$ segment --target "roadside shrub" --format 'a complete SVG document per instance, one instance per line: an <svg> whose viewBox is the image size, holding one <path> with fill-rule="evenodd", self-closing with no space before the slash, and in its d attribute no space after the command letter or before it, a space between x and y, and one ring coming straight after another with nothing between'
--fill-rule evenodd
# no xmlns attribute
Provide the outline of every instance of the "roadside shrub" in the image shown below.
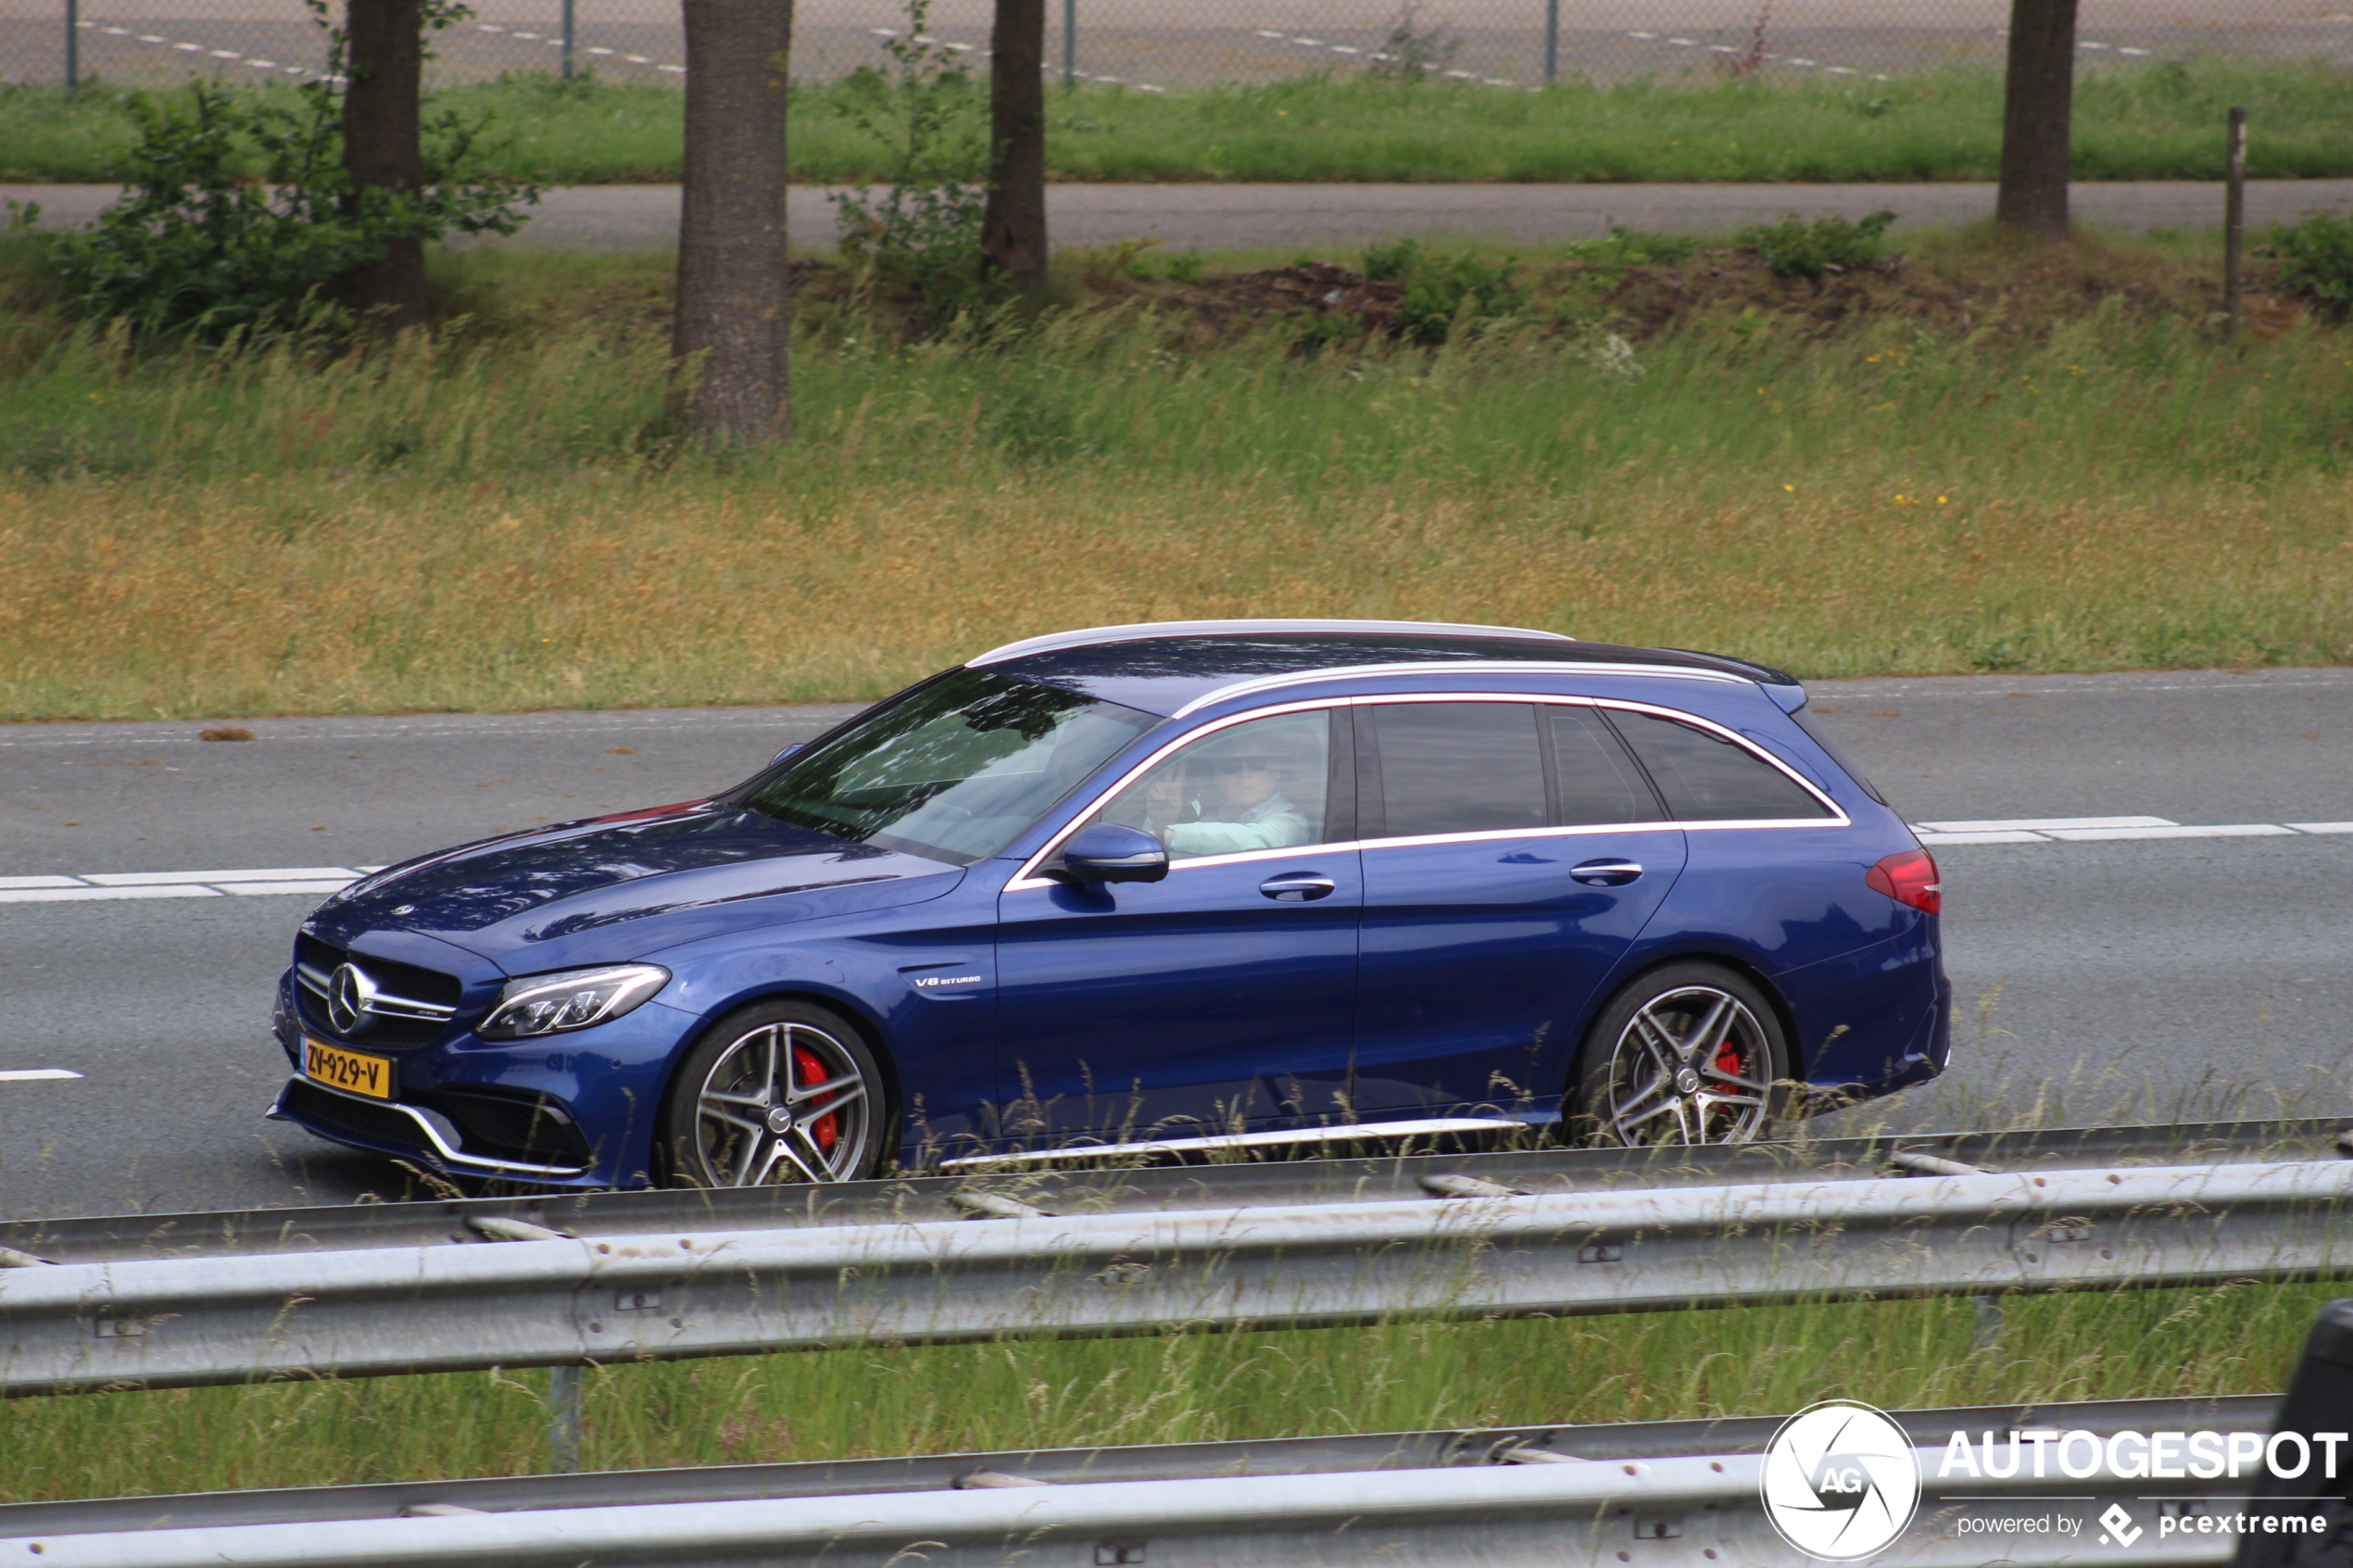
<svg viewBox="0 0 2353 1568"><path fill-rule="evenodd" d="M125 194L88 230L37 235L36 243L80 311L97 319L122 319L144 330L190 329L208 337L355 325L347 310L325 295L327 286L398 239L436 240L447 232L511 234L524 220L514 205L537 201L537 188L482 172L476 151L483 126L448 113L427 115L423 128L425 183L414 192L355 186L344 168L341 131L344 35L330 28L329 69L322 79L298 87L294 97L191 82L183 93L128 95L141 135L130 154ZM443 27L457 12L430 4L427 24Z"/></svg>
<svg viewBox="0 0 2353 1568"><path fill-rule="evenodd" d="M2289 225L2273 225L2265 251L2284 261L2278 282L2283 291L2311 301L2326 319L2339 325L2353 318L2353 218L2315 214Z"/></svg>
<svg viewBox="0 0 2353 1568"><path fill-rule="evenodd" d="M1879 262L1884 251L1884 233L1896 217L1892 211L1881 210L1856 221L1832 216L1809 221L1793 215L1775 223L1750 227L1735 235L1735 244L1755 249L1769 270L1782 277L1818 278L1828 272L1862 270Z"/></svg>
<svg viewBox="0 0 2353 1568"><path fill-rule="evenodd" d="M985 98L963 56L930 37L927 0L908 0L904 30L880 42L893 64L886 70L862 67L839 85L832 101L837 114L885 147L887 191L878 196L864 183L830 198L837 209L842 255L886 286L912 289L937 323L980 295L978 263L986 199Z"/></svg>
<svg viewBox="0 0 2353 1568"><path fill-rule="evenodd" d="M1442 343L1457 326L1467 327L1511 315L1525 306L1526 298L1516 281L1513 257L1491 264L1466 254L1424 269L1413 277L1396 311L1400 332L1412 341L1427 344Z"/></svg>

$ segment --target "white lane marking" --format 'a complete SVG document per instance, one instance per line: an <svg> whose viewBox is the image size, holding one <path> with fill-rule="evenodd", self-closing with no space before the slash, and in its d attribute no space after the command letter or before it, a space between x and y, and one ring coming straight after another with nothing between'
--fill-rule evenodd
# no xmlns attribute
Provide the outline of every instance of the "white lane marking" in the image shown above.
<svg viewBox="0 0 2353 1568"><path fill-rule="evenodd" d="M1942 834L1970 834L1989 832L2044 832L2063 830L2156 827L2177 826L2171 819L2145 816L2126 816L1922 822L1913 824L1916 828Z"/></svg>
<svg viewBox="0 0 2353 1568"><path fill-rule="evenodd" d="M1924 847L1952 845L1988 844L2045 843L2052 842L2037 834L2023 831L2010 832L1985 831L1952 834L1920 833L1916 835Z"/></svg>
<svg viewBox="0 0 2353 1568"><path fill-rule="evenodd" d="M0 890L0 903L81 901L107 899L170 897L206 897L221 896L209 887L192 885L112 888L87 887Z"/></svg>
<svg viewBox="0 0 2353 1568"><path fill-rule="evenodd" d="M2353 821L2334 822L2301 822L2285 824L2299 833L2308 834L2353 834Z"/></svg>
<svg viewBox="0 0 2353 1568"><path fill-rule="evenodd" d="M11 876L0 877L0 889L19 889L70 887L83 885L73 877L53 876Z"/></svg>
<svg viewBox="0 0 2353 1568"><path fill-rule="evenodd" d="M222 884L231 882L255 883L268 881L313 881L333 877L343 884L355 879L358 873L345 867L312 867L148 872L82 873L82 881L103 887L182 884Z"/></svg>
<svg viewBox="0 0 2353 1568"><path fill-rule="evenodd" d="M2295 831L2280 824L2237 824L2052 830L2047 836L2062 841L2092 841L2292 835Z"/></svg>
<svg viewBox="0 0 2353 1568"><path fill-rule="evenodd" d="M329 880L244 883L240 882L220 882L214 884L222 891L233 895L253 896L284 894L327 894L339 891L349 884L350 878Z"/></svg>
<svg viewBox="0 0 2353 1568"><path fill-rule="evenodd" d="M23 1082L81 1079L84 1075L68 1069L45 1069L0 1070L0 1082Z"/></svg>

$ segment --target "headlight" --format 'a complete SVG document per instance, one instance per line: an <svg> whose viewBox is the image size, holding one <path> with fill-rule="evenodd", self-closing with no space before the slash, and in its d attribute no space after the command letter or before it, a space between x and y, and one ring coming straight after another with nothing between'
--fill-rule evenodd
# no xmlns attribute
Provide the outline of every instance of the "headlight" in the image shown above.
<svg viewBox="0 0 2353 1568"><path fill-rule="evenodd" d="M593 1026L626 1014L656 993L670 978L669 971L654 965L635 964L562 972L510 981L485 1021L474 1030L480 1037L498 1039L534 1036Z"/></svg>

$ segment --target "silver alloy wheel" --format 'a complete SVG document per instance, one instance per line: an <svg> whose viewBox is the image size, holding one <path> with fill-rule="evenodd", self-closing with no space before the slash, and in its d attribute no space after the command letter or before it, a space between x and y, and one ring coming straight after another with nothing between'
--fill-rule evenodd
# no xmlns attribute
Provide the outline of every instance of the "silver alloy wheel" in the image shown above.
<svg viewBox="0 0 2353 1568"><path fill-rule="evenodd" d="M739 1186L797 1181L827 1182L849 1179L863 1170L872 1133L871 1093L856 1057L832 1033L807 1022L783 1022L753 1026L723 1049L697 1089L692 1177L703 1185Z"/></svg>
<svg viewBox="0 0 2353 1568"><path fill-rule="evenodd" d="M1614 1041L1598 1119L1604 1135L1624 1146L1745 1142L1762 1133L1770 1111L1772 1048L1770 1038L1751 1009L1737 997L1714 985L1693 985L1667 990L1639 1007Z"/></svg>

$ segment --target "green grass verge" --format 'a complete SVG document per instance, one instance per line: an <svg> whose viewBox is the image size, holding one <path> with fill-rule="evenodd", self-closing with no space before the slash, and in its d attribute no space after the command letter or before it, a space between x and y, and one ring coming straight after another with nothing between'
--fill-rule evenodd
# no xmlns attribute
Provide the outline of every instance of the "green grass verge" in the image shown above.
<svg viewBox="0 0 2353 1568"><path fill-rule="evenodd" d="M1311 75L1274 83L1151 94L1086 84L1050 94L1051 176L1068 181L1658 182L1893 182L1991 180L1997 170L2002 83L1993 72L1952 70L1843 85L1816 80L1644 80L1604 87L1572 82L1538 94L1453 83ZM2353 175L2353 76L2324 66L2201 59L2083 73L2077 89L2073 169L2084 180L2221 179L2225 107L2250 108L2250 173L2263 179ZM437 100L490 121L500 172L547 183L658 182L678 178L682 98L675 87L538 76L452 89ZM0 89L0 182L106 182L118 178L132 131L119 91L97 83L71 101L53 87ZM798 89L791 130L794 178L813 183L883 179L883 151L840 116L841 86ZM966 95L975 131L982 109L977 88Z"/></svg>
<svg viewBox="0 0 2353 1568"><path fill-rule="evenodd" d="M1588 1318L1400 1323L1363 1328L917 1348L879 1346L834 1352L606 1367L591 1374L585 1398L584 1461L592 1469L1285 1436L1489 1425L1776 1414L1837 1397L1890 1408L2276 1391L2283 1387L2315 1309L2344 1287L2325 1284L2008 1298L1999 1342L1981 1347L1968 1299L1779 1307ZM535 1473L547 1469L547 1374L527 1371L0 1401L0 1501Z"/></svg>
<svg viewBox="0 0 2353 1568"><path fill-rule="evenodd" d="M1331 614L1528 624L1634 644L1718 647L1815 675L2353 662L2353 401L2343 334L2268 307L2262 331L2223 348L2209 330L2210 267L2090 243L2053 253L1958 240L1916 251L1899 273L1784 282L1722 251L1665 270L1556 257L1520 264L1531 285L1523 316L1433 353L1363 337L1302 350L1297 316L1203 343L1181 287L1097 309L997 316L921 343L840 302L803 309L795 374L800 442L775 452L721 458L680 445L663 409L664 273L651 261L569 264L564 318L525 259L477 256L443 271L449 302L478 312L476 328L368 350L154 348L53 321L0 337L0 717L53 718L777 701L874 696L981 646L1059 626L1189 616Z"/></svg>

